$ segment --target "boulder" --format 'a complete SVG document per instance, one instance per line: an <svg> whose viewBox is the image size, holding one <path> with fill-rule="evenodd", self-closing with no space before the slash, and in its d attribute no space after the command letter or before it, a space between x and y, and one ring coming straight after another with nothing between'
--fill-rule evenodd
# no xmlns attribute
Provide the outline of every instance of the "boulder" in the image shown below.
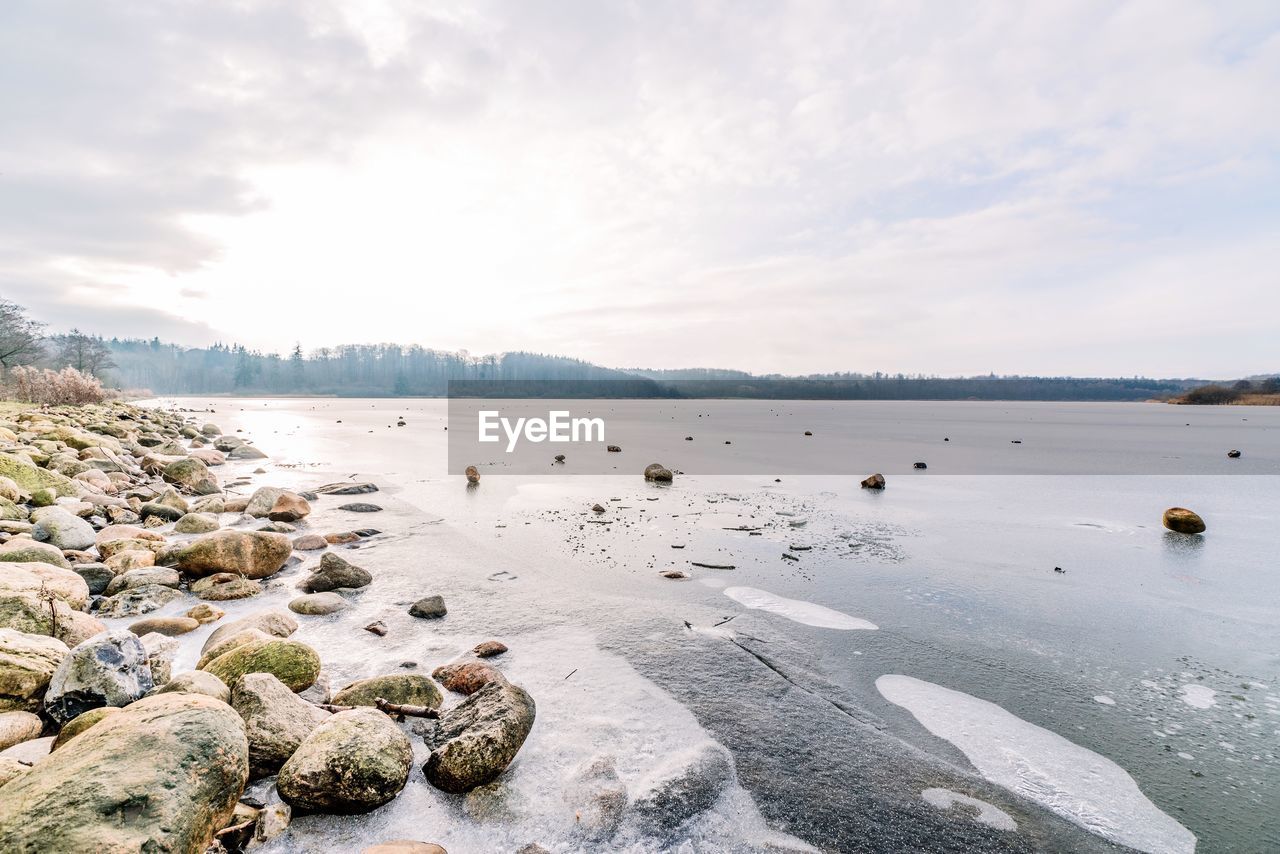
<svg viewBox="0 0 1280 854"><path fill-rule="evenodd" d="M174 529L174 533L189 534L201 534L217 531L220 527L218 520L214 516L204 513L187 513L177 520Z"/></svg>
<svg viewBox="0 0 1280 854"><path fill-rule="evenodd" d="M338 691L332 698L332 704L340 706L374 706L376 699L381 698L389 702L401 705L411 705L438 708L443 700L441 692L431 680L422 675L402 673L371 677L355 681Z"/></svg>
<svg viewBox="0 0 1280 854"><path fill-rule="evenodd" d="M82 519L68 512L60 510L44 516L36 523L32 532L32 538L39 542L46 542L62 551L88 549L95 544L95 534L91 525Z"/></svg>
<svg viewBox="0 0 1280 854"><path fill-rule="evenodd" d="M36 541L32 539L15 538L0 546L0 562L31 563L46 563L65 569L70 569L70 564L62 554L62 550L53 545Z"/></svg>
<svg viewBox="0 0 1280 854"><path fill-rule="evenodd" d="M240 719L228 705L198 694L170 694L144 699L103 720L6 785L0 803L0 851L108 851L201 852L232 814L248 776L248 747Z"/></svg>
<svg viewBox="0 0 1280 854"><path fill-rule="evenodd" d="M199 432L208 437L215 438L223 434L223 431L215 424L211 422L207 422L201 427Z"/></svg>
<svg viewBox="0 0 1280 854"><path fill-rule="evenodd" d="M132 539L164 543L164 536L133 525L119 524L112 524L97 532L95 539L98 546L116 540L128 540Z"/></svg>
<svg viewBox="0 0 1280 854"><path fill-rule="evenodd" d="M34 765L46 759L51 751L55 736L47 736L22 742L0 752L0 759L11 760L17 760L27 766Z"/></svg>
<svg viewBox="0 0 1280 854"><path fill-rule="evenodd" d="M61 725L90 709L104 706L124 706L140 698L154 686L146 649L138 637L127 631L117 630L102 633L76 646L62 661L50 679L44 698L44 712L50 718Z"/></svg>
<svg viewBox="0 0 1280 854"><path fill-rule="evenodd" d="M293 549L296 551L309 551L322 550L328 547L328 542L321 534L306 534L293 540Z"/></svg>
<svg viewBox="0 0 1280 854"><path fill-rule="evenodd" d="M304 690L315 682L321 667L320 657L311 647L296 641L281 639L264 640L256 639L232 649L209 661L201 668L217 676L226 684L234 685L241 676L250 673L269 673L273 675L295 692Z"/></svg>
<svg viewBox="0 0 1280 854"><path fill-rule="evenodd" d="M882 474L876 473L869 476L861 482L861 487L865 489L881 490L885 488L886 482Z"/></svg>
<svg viewBox="0 0 1280 854"><path fill-rule="evenodd" d="M64 725L53 742L51 750L56 750L64 745L76 736L86 731L95 724L107 717L120 712L119 707L106 706L89 710L79 715Z"/></svg>
<svg viewBox="0 0 1280 854"><path fill-rule="evenodd" d="M27 497L24 492L12 478L5 476L0 476L0 496L8 501L15 503L21 503Z"/></svg>
<svg viewBox="0 0 1280 854"><path fill-rule="evenodd" d="M116 574L121 574L132 570L155 566L156 560L155 552L149 549L127 549L120 551L115 551L104 560L104 564Z"/></svg>
<svg viewBox="0 0 1280 854"><path fill-rule="evenodd" d="M330 717L329 713L300 698L272 674L265 673L249 673L240 678L232 693L231 704L243 719L249 744L250 779L276 774L298 747L314 730Z"/></svg>
<svg viewBox="0 0 1280 854"><path fill-rule="evenodd" d="M75 610L87 607L90 593L87 582L75 571L40 562L0 563L0 593L27 592L40 596L54 596Z"/></svg>
<svg viewBox="0 0 1280 854"><path fill-rule="evenodd" d="M281 798L296 811L338 814L356 814L370 811L392 800L406 785L413 759L413 751L408 738L388 716L374 709L360 708L333 715L317 727L302 743L280 770L276 784Z"/></svg>
<svg viewBox="0 0 1280 854"><path fill-rule="evenodd" d="M333 552L323 554L318 569L305 579L302 585L303 589L313 593L317 593L344 588L361 588L371 583L372 575L362 568L348 562Z"/></svg>
<svg viewBox="0 0 1280 854"><path fill-rule="evenodd" d="M200 603L187 610L185 616L195 619L198 623L203 624L215 622L225 616L225 612L218 607L205 603Z"/></svg>
<svg viewBox="0 0 1280 854"><path fill-rule="evenodd" d="M1202 518L1194 512L1184 508L1174 507L1166 510L1163 515L1163 523L1166 528L1172 531L1183 534L1200 534L1206 530L1206 526Z"/></svg>
<svg viewBox="0 0 1280 854"><path fill-rule="evenodd" d="M98 542L98 552L104 562L123 552L134 551L150 551L154 554L164 548L164 542L135 538L125 538Z"/></svg>
<svg viewBox="0 0 1280 854"><path fill-rule="evenodd" d="M482 662L458 662L439 666L433 671L432 676L449 690L466 695L471 695L488 684L505 680L501 673L492 666Z"/></svg>
<svg viewBox="0 0 1280 854"><path fill-rule="evenodd" d="M211 515L215 517L219 514L226 512L226 507L224 498L220 495L201 496L190 504L190 512L195 513Z"/></svg>
<svg viewBox="0 0 1280 854"><path fill-rule="evenodd" d="M286 562L292 550L292 544L287 536L270 532L224 530L202 536L170 553L169 558L181 571L190 575L203 576L221 572L239 573L251 579L265 578L277 572Z"/></svg>
<svg viewBox="0 0 1280 854"><path fill-rule="evenodd" d="M267 513L269 519L276 522L291 523L298 522L310 514L311 510L310 504L303 497L291 492L284 492L276 500Z"/></svg>
<svg viewBox="0 0 1280 854"><path fill-rule="evenodd" d="M659 463L650 463L644 470L643 476L646 481L661 482L672 482L673 478L673 473L666 467Z"/></svg>
<svg viewBox="0 0 1280 854"><path fill-rule="evenodd" d="M212 674L204 671L196 670L180 674L164 684L153 689L147 696L168 693L196 693L212 697L226 703L230 704L232 700L232 692L222 681Z"/></svg>
<svg viewBox="0 0 1280 854"><path fill-rule="evenodd" d="M297 597L288 603L289 610L299 614L315 616L332 614L347 608L350 604L341 596L332 592L321 592L308 594Z"/></svg>
<svg viewBox="0 0 1280 854"><path fill-rule="evenodd" d="M375 484L366 482L356 483L339 482L326 484L316 488L314 492L322 494L348 496L355 495L367 494L379 491L379 489Z"/></svg>
<svg viewBox="0 0 1280 854"><path fill-rule="evenodd" d="M220 492L220 487L217 480L209 471L204 462L193 457L188 457L170 463L163 468L162 475L165 481L179 486L193 493L200 495L208 495Z"/></svg>
<svg viewBox="0 0 1280 854"><path fill-rule="evenodd" d="M136 587L127 589L99 602L96 613L103 618L117 618L139 616L158 610L173 601L182 597L182 593L175 588L159 584L149 583Z"/></svg>
<svg viewBox="0 0 1280 854"><path fill-rule="evenodd" d="M381 512L383 508L375 504L362 502L356 502L340 505L338 509L350 512L363 513L368 513Z"/></svg>
<svg viewBox="0 0 1280 854"><path fill-rule="evenodd" d="M28 519L29 515L29 511L24 507L15 503L4 497L0 497L0 521L24 521Z"/></svg>
<svg viewBox="0 0 1280 854"><path fill-rule="evenodd" d="M155 502L146 502L141 505L139 513L144 522L156 517L164 522L176 522L186 513L182 510Z"/></svg>
<svg viewBox="0 0 1280 854"><path fill-rule="evenodd" d="M298 629L298 622L289 614L282 611L262 611L222 625L213 631L202 647L202 653L212 650L217 644L243 631L254 629L259 630L270 636L285 638L293 634Z"/></svg>
<svg viewBox="0 0 1280 854"><path fill-rule="evenodd" d="M4 750L14 745L40 737L43 727L43 722L38 715L28 711L18 710L0 712L0 750Z"/></svg>
<svg viewBox="0 0 1280 854"><path fill-rule="evenodd" d="M60 599L42 600L38 593L27 591L0 591L0 627L12 629L29 634L53 636L69 646L73 646L105 630L105 626L98 620L88 614L73 609Z"/></svg>
<svg viewBox="0 0 1280 854"><path fill-rule="evenodd" d="M227 452L227 460L242 460L263 459L269 455L250 445L240 445Z"/></svg>
<svg viewBox="0 0 1280 854"><path fill-rule="evenodd" d="M129 631L140 637L152 632L170 637L174 637L186 634L199 628L200 624L197 620L183 616L169 616L148 618L132 623L129 627Z"/></svg>
<svg viewBox="0 0 1280 854"><path fill-rule="evenodd" d="M438 595L432 595L419 600L410 607L409 612L412 616L427 619L434 619L443 617L448 613L443 598Z"/></svg>
<svg viewBox="0 0 1280 854"><path fill-rule="evenodd" d="M490 683L456 706L444 712L435 726L427 731L426 742L432 753L423 769L428 781L441 790L457 794L491 782L503 772L515 757L532 727L535 716L535 706L531 697L520 687L504 681Z"/></svg>
<svg viewBox="0 0 1280 854"><path fill-rule="evenodd" d="M274 505L281 496L293 494L282 488L266 486L257 488L250 497L243 511L254 518L266 518Z"/></svg>
<svg viewBox="0 0 1280 854"><path fill-rule="evenodd" d="M508 651L507 646L500 642L495 640L490 640L477 645L472 651L478 658L487 658L499 655Z"/></svg>
<svg viewBox="0 0 1280 854"><path fill-rule="evenodd" d="M118 593L142 587L148 585L156 585L173 588L179 587L180 577L176 570L169 567L150 566L126 571L114 578L107 587L106 596L113 596Z"/></svg>
<svg viewBox="0 0 1280 854"><path fill-rule="evenodd" d="M226 601L251 597L262 592L262 587L259 582L231 573L224 572L204 577L192 583L190 587L191 593L202 599L210 601Z"/></svg>
<svg viewBox="0 0 1280 854"><path fill-rule="evenodd" d="M76 497L80 495L80 488L73 480L55 472L40 468L15 456L8 454L0 454L0 476L11 480L19 491L34 495L38 491L50 490L57 496Z"/></svg>

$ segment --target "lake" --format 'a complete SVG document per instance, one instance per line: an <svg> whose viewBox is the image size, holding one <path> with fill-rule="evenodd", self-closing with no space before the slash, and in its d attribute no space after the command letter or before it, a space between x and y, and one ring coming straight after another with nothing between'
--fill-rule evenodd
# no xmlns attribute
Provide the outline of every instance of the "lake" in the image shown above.
<svg viewBox="0 0 1280 854"><path fill-rule="evenodd" d="M704 401L596 403L622 453L574 448L554 467L549 446L535 447L519 466L482 456L480 485L469 490L461 476L457 418L444 400L175 398L156 404L208 411L225 430L242 429L271 459L223 467L258 484L305 488L350 477L377 482L382 513L356 520L323 498L308 521L313 531L372 525L383 532L349 557L376 577L345 613L305 621L297 636L319 649L334 686L413 663L427 671L491 637L511 647L496 663L538 703L538 722L515 764L497 785L464 797L443 795L415 774L398 800L366 817L302 817L270 850L337 850L398 836L434 839L452 852L513 851L533 841L551 850L826 851L1280 851L1280 597L1275 546L1280 523L1280 409L1143 404ZM604 757L613 763L634 804L663 780L685 780L681 825L628 815L605 841L586 832L571 795L582 768ZM1191 507L1208 522L1204 536L1164 531L1161 514L1169 506ZM232 614L285 603L295 594L293 577L275 581L255 600L229 603ZM449 617L427 626L404 613L405 604L433 592L445 596ZM646 483L640 472L656 460L678 471L671 485ZM887 489L861 490L860 478L884 471ZM183 639L187 667L207 631ZM726 750L733 761L728 779L709 759ZM383 639L360 629L377 618L389 626Z"/></svg>

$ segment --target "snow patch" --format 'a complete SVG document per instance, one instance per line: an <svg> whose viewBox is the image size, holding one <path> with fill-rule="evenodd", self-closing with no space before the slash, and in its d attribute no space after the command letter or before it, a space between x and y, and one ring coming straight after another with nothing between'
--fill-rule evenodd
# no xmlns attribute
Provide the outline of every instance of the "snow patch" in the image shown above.
<svg viewBox="0 0 1280 854"><path fill-rule="evenodd" d="M886 699L908 710L932 734L958 747L985 778L1041 805L1099 836L1141 851L1165 854L1188 854L1196 849L1196 836L1161 810L1143 795L1130 775L1115 763L1056 734L1021 719L997 705L976 697L904 675L885 675L878 678L875 685Z"/></svg>
<svg viewBox="0 0 1280 854"><path fill-rule="evenodd" d="M763 610L806 625L817 627L844 630L874 630L879 627L875 624L814 603L782 597L756 588L735 586L724 589L724 594L747 608Z"/></svg>
<svg viewBox="0 0 1280 854"><path fill-rule="evenodd" d="M1199 709L1209 709L1217 704L1215 697L1216 691L1205 686L1192 684L1181 686L1181 694L1180 699L1189 706Z"/></svg>
<svg viewBox="0 0 1280 854"><path fill-rule="evenodd" d="M1009 814L987 802L943 788L929 788L922 791L922 799L941 810L945 811L957 804L974 808L978 811L975 820L996 829L1006 831L1016 831L1017 825L1015 821Z"/></svg>

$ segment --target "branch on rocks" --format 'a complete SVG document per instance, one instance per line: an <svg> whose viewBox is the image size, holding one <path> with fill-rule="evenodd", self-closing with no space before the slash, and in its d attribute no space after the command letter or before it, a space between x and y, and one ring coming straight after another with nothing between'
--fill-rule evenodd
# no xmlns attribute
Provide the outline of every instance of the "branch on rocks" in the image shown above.
<svg viewBox="0 0 1280 854"><path fill-rule="evenodd" d="M375 698L375 708L392 716L407 717L416 717L434 719L439 719L439 712L435 709L423 706L405 705L392 703L382 698Z"/></svg>
<svg viewBox="0 0 1280 854"><path fill-rule="evenodd" d="M395 717L415 717L433 719L438 719L440 713L435 709L427 707L392 703L382 698L376 698L374 704L377 709ZM319 708L335 714L351 710L358 707L327 704L318 704Z"/></svg>

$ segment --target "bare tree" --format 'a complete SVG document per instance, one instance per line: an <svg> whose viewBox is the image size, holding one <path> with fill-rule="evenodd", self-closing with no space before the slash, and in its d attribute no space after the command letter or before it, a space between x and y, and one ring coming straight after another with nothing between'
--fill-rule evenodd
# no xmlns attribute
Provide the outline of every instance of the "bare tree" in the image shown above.
<svg viewBox="0 0 1280 854"><path fill-rule="evenodd" d="M109 346L101 337L89 335L73 328L69 333L55 336L51 339L57 348L56 367L70 366L79 372L87 375L100 376L103 371L117 366L114 360Z"/></svg>
<svg viewBox="0 0 1280 854"><path fill-rule="evenodd" d="M42 334L43 324L29 318L22 307L8 300L0 299L0 380L9 368L34 362L43 357Z"/></svg>

